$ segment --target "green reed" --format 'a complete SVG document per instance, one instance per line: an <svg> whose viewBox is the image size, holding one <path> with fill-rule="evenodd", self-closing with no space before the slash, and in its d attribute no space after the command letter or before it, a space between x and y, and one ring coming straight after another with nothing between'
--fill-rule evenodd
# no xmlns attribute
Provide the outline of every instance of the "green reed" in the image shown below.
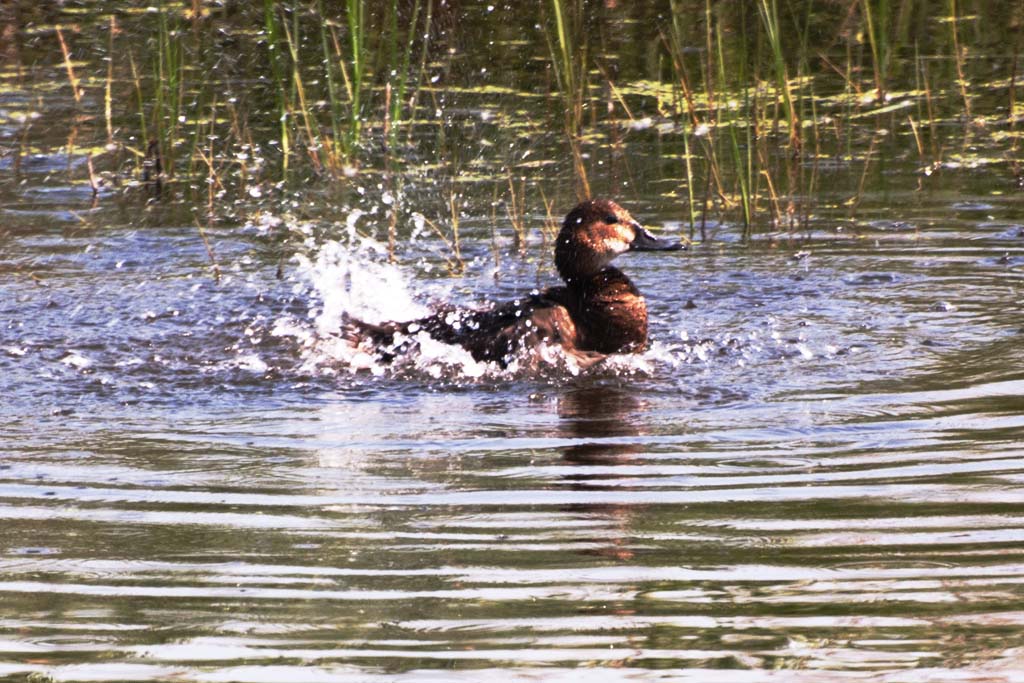
<svg viewBox="0 0 1024 683"><path fill-rule="evenodd" d="M551 0L550 5L554 23L553 29L548 21L544 22L545 34L557 87L563 102L563 126L572 156L578 195L582 198L590 197L591 190L582 150L581 133L583 122L583 113L589 87L587 76L587 69L589 62L587 46L583 33L584 0Z"/></svg>
<svg viewBox="0 0 1024 683"><path fill-rule="evenodd" d="M886 98L886 87L890 45L888 39L889 33L887 24L890 13L889 0L877 0L877 10L872 9L872 0L861 0L861 4L867 36L873 59L873 70L878 102L884 102Z"/></svg>
<svg viewBox="0 0 1024 683"><path fill-rule="evenodd" d="M670 56L671 64L676 77L673 81L673 87L677 82L683 86L681 94L674 86L672 91L679 94L672 99L677 112L682 112L684 107L680 101L690 91L686 86L688 81L685 69L683 43L684 38L683 14L678 5L678 0L671 0L670 5L671 21L667 30L662 32L661 40ZM697 207L695 191L696 176L694 166L694 154L690 143L697 126L695 119L689 118L682 123L683 132L682 137L684 152L685 183L687 192L688 222L688 239L693 242L697 220ZM694 114L692 105L689 113Z"/></svg>
<svg viewBox="0 0 1024 683"><path fill-rule="evenodd" d="M431 43L430 39L433 22L434 0L427 0L423 23L419 33L422 37L422 43L420 49L419 65L414 80L415 88L409 98L407 105L408 116L410 119L414 118L421 92L427 67ZM409 125L407 138L411 141L413 128ZM410 55L414 48L410 39L409 44ZM417 28L414 21L411 28Z"/></svg>
<svg viewBox="0 0 1024 683"><path fill-rule="evenodd" d="M349 72L345 70L342 62L343 73L350 73L349 82L348 134L345 147L350 154L359 141L362 128L363 99L364 81L366 77L366 62L365 49L368 27L366 19L365 0L347 0L347 18L349 30L348 36L351 60Z"/></svg>
<svg viewBox="0 0 1024 683"><path fill-rule="evenodd" d="M706 183L702 201L700 229L702 240L706 237L705 229L711 180L717 161L713 139L714 133L709 121L702 120L696 102L695 92L686 62L685 42L686 30L683 21L683 12L677 0L671 0L670 7L672 18L666 33L662 33L662 40L670 56L673 75L673 87L678 114L684 118L683 137L687 190L689 199L690 227L689 238L693 240L697 209L696 195L694 191L697 179L692 162L694 156L690 143L691 138L697 142L702 153L700 157ZM706 21L710 9L707 4Z"/></svg>
<svg viewBox="0 0 1024 683"><path fill-rule="evenodd" d="M621 4L612 9L581 0L545 0L540 6L542 30L533 46L516 38L517 50L547 61L551 96L546 117L511 92L476 90L471 75L454 67L474 60L465 50L467 30L458 22L481 20L431 0L268 1L238 12L216 9L211 20L193 18L186 6L163 0L155 12L116 19L147 30L146 50L128 48L128 60L103 63L103 76L71 57L89 51L65 24L62 52L54 39L54 63L88 102L100 102L94 134L106 146L142 157L153 140L150 166L178 179L174 187L202 201L208 214L225 210L219 199L307 186L347 200L358 187L391 199L384 210L390 257L399 259L409 195L434 206L456 272L468 234L452 207L474 197L471 182L501 185L515 251L526 251L525 192L535 193L539 183L570 185L582 197L596 190L622 195L650 176L636 173L631 146L654 130L634 123L655 121L659 148L678 154L679 212L688 220L690 238L714 239L716 229L735 229L751 240L809 223L820 159L835 159L837 168L857 163L859 173L846 173L854 208L878 168L869 155L903 136L929 173L941 168L945 146L967 155L964 130L947 124L980 115L966 133L976 140L1016 121L987 115L978 87L1003 88L1002 107L1016 108L1016 65L1008 86L992 84L970 52L979 6L948 0L935 8L919 0L847 0L822 6L803 0L758 0L754 3L717 3L710 0L672 0L661 23L636 21L649 16ZM562 179L517 168L522 142L551 132L572 163ZM460 117L485 97L485 107L518 124L513 130ZM85 126L66 140L78 150L92 150L102 177L103 151ZM214 37L225 22L237 22L227 47L266 59L227 59ZM646 44L647 54L615 53L626 25L630 44ZM449 158L460 147L471 157L463 170ZM115 48L113 20L102 42L111 54ZM443 99L455 105L441 117L430 116ZM428 84L427 71L444 74L439 86ZM493 168L496 179L468 180ZM213 68L223 60L234 65L222 73ZM463 50L449 63L448 50ZM466 169L456 184L444 184ZM654 82L672 86L654 91Z"/></svg>
<svg viewBox="0 0 1024 683"><path fill-rule="evenodd" d="M338 80L339 69L344 82L348 82L343 62L336 61L332 49L336 36L329 27L327 21L320 21L319 26L319 31L322 63L324 67L324 74L327 85L327 98L330 109L330 120L332 153L338 157L346 154L343 143L346 139L343 135L342 123L345 110ZM316 11L319 16L323 17L324 13L322 0L317 0Z"/></svg>
<svg viewBox="0 0 1024 683"><path fill-rule="evenodd" d="M136 95L137 111L139 119L140 138L144 145L149 139L145 102L145 96L142 81L139 75L133 52L129 50L128 55L132 78L133 88Z"/></svg>
<svg viewBox="0 0 1024 683"><path fill-rule="evenodd" d="M913 0L905 0L896 8L887 0L852 0L844 15L852 22L834 42L846 41L846 60L836 60L814 44L812 25L815 18L808 6L792 0L760 0L752 7L753 24L742 6L704 3L704 23L695 31L692 6L684 7L683 0L671 0L672 19L662 30L662 39L680 96L675 100L677 112L687 120L682 137L692 234L697 212L702 227L712 211L737 222L748 240L760 224L791 231L809 222L813 190L818 187L818 158L839 152L839 148L823 149L822 121L827 121L847 157L852 157L863 133L884 126L882 117L863 118L864 109L881 100L877 95L870 101L862 97L861 74L870 73L875 91L886 97L893 56L900 44L895 39L909 40ZM841 76L847 96L825 98L816 94L814 62ZM863 70L853 36L864 36L864 44L871 49L869 71ZM899 13L898 31L892 30L894 13ZM855 194L864 188L863 173Z"/></svg>
<svg viewBox="0 0 1024 683"><path fill-rule="evenodd" d="M765 36L767 40L772 54L776 87L783 100L789 129L789 144L793 147L799 149L801 142L801 126L790 88L788 69L786 63L782 38L783 31L779 21L777 0L760 0L758 7L765 31Z"/></svg>
<svg viewBox="0 0 1024 683"><path fill-rule="evenodd" d="M322 0L311 6L287 5L265 0L265 30L280 124L280 138L285 173L298 141L315 175L326 171L338 181L354 172L360 162L366 129L387 130L391 139L384 144L392 151L397 144L396 133L415 112L415 96L409 97L410 88L419 88L427 59L425 51L421 57L421 67L416 75L412 66L418 32L429 33L434 0L428 0L425 14L421 0L413 1L411 19L402 26L399 0L369 13L366 0L346 0L343 18L327 15ZM374 93L387 89L387 97L374 99ZM313 53L307 45L317 43L319 54ZM371 44L371 36L377 36L377 44ZM375 65L374 50L379 62Z"/></svg>
<svg viewBox="0 0 1024 683"><path fill-rule="evenodd" d="M289 27L287 21L283 23L285 42L287 46L290 59L291 92L293 97L290 106L301 134L305 135L305 149L314 173L321 174L326 168L332 169L336 166L331 152L334 147L323 139L316 113L311 109L312 103L308 95L303 74L303 65L298 46L301 36L301 30L298 14L293 12L293 26Z"/></svg>
<svg viewBox="0 0 1024 683"><path fill-rule="evenodd" d="M291 152L291 144L289 119L290 111L288 95L289 91L286 85L286 56L281 49L282 30L278 14L277 3L273 0L264 0L264 27L268 52L267 56L273 80L273 91L275 98L278 123L278 140L280 145L282 174L287 177Z"/></svg>
<svg viewBox="0 0 1024 683"><path fill-rule="evenodd" d="M952 48L957 77L957 82L963 103L965 121L970 122L973 117L972 113L971 98L968 91L969 82L964 69L964 55L959 36L959 18L956 0L949 0L948 6Z"/></svg>
<svg viewBox="0 0 1024 683"><path fill-rule="evenodd" d="M186 88L186 64L183 42L180 38L181 27L178 15L168 9L162 1L158 2L157 20L158 24L157 59L154 65L153 82L155 88L152 112L152 127L165 174L173 178L175 169L175 146L180 130L183 94Z"/></svg>
<svg viewBox="0 0 1024 683"><path fill-rule="evenodd" d="M752 194L754 183L754 147L751 134L753 126L746 126L745 155L742 151L738 129L742 124L737 114L731 113L731 108L726 107L723 114L732 120L723 121L727 127L730 141L730 150L739 189L739 198L742 209L743 233L748 239L752 228L754 206ZM723 41L720 25L716 25L715 37L717 48L718 77L720 84L724 86L727 82ZM740 47L741 55L737 61L741 66L738 76L741 83L746 81L743 66L746 62L745 41L740 41L744 47ZM749 114L751 110L747 89L743 89L744 103L740 111ZM710 14L710 0L706 3Z"/></svg>
<svg viewBox="0 0 1024 683"><path fill-rule="evenodd" d="M116 19L112 14L109 19L109 34L107 52L111 57L108 61L107 68L104 91L104 117L107 135L107 143L108 147L114 147L113 116L113 97L112 93L114 76L114 61L111 56L114 54L114 37L118 31Z"/></svg>
<svg viewBox="0 0 1024 683"><path fill-rule="evenodd" d="M398 65L388 77L388 83L393 91L387 115L390 120L392 133L401 124L405 113L404 107L410 84L419 85L423 70L414 78L412 72L412 58L415 51L415 40L417 32L423 35L429 34L431 13L428 8L423 28L418 27L422 5L421 0L413 0L411 16L404 41L400 41L399 12L399 0L392 0L389 10L389 65ZM433 2L428 0L428 7L432 9ZM410 116L415 112L411 107L409 111ZM393 139L390 144L395 144Z"/></svg>

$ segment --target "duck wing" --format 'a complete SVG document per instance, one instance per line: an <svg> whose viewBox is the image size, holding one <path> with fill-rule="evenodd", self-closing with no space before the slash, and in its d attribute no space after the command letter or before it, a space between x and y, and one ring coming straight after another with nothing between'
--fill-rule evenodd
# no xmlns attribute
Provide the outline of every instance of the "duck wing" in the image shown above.
<svg viewBox="0 0 1024 683"><path fill-rule="evenodd" d="M505 368L519 350L535 348L545 343L569 346L576 343L578 334L568 306L568 294L563 287L549 289L521 300L516 300L482 310L443 311L414 322L434 338L446 343L459 345L467 349L477 361L495 362Z"/></svg>
<svg viewBox="0 0 1024 683"><path fill-rule="evenodd" d="M367 323L354 319L347 320L342 330L342 336L355 344L369 343L386 363L415 345L415 336L422 331L442 343L462 346L478 361L495 362L505 368L514 355L522 349L536 348L542 344L560 344L569 350L578 345L579 335L570 312L570 298L566 287L554 287L537 294L482 310L445 307L426 317L406 322Z"/></svg>

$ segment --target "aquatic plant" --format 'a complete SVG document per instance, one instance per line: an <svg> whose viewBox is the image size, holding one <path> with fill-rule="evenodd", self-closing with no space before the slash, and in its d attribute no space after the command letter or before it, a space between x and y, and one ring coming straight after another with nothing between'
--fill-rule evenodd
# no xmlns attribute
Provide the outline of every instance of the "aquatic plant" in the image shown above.
<svg viewBox="0 0 1024 683"><path fill-rule="evenodd" d="M153 65L153 94L151 114L151 125L164 171L170 178L175 174L175 151L183 118L181 107L186 88L188 67L182 42L178 37L181 29L179 14L169 11L162 0L157 5L157 23L158 27L156 59Z"/></svg>
<svg viewBox="0 0 1024 683"><path fill-rule="evenodd" d="M579 199L587 198L592 194L582 150L581 135L584 107L589 95L587 74L588 60L588 49L583 30L584 0L550 0L550 11L554 21L544 21L546 37L557 88L563 103L562 123L572 158Z"/></svg>
<svg viewBox="0 0 1024 683"><path fill-rule="evenodd" d="M886 98L887 75L890 58L890 48L888 40L888 19L890 12L888 0L876 0L878 7L877 11L872 10L872 0L861 0L861 6L867 35L873 58L873 70L878 102L884 102Z"/></svg>
<svg viewBox="0 0 1024 683"><path fill-rule="evenodd" d="M1018 38L1009 39L1001 57L974 25L1021 21L1015 12L963 0L932 4L911 0L846 0L821 6L801 0L761 0L748 4L672 0L663 8L605 5L577 0L543 0L529 18L510 9L458 8L432 0L270 2L231 8L163 0L150 11L63 20L49 28L52 74L74 114L63 127L18 121L14 171L47 134L69 155L68 174L103 199L103 188L142 177L206 218L261 211L287 200L326 217L355 205L383 216L370 229L386 239L390 259L401 260L413 227L411 204L444 229L429 232L458 272L478 222L459 218L491 214L491 247L533 258L530 217L567 203L566 195L646 193L651 180L667 183L661 193L675 202L691 238L711 242L723 231L735 231L749 241L795 234L812 226L824 172L852 218L882 171L881 163L902 140L921 170L921 188L953 164L1000 164L1011 178L1019 177ZM125 60L90 61L89 55L120 52ZM481 68L496 62L523 65L498 72Z"/></svg>

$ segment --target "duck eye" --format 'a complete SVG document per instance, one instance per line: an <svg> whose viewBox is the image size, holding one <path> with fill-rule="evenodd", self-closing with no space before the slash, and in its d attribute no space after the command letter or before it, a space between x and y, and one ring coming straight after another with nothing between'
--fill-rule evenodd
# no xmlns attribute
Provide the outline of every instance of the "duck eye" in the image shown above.
<svg viewBox="0 0 1024 683"><path fill-rule="evenodd" d="M619 222L618 217L612 214L609 214L604 217L604 222L607 224L615 224Z"/></svg>

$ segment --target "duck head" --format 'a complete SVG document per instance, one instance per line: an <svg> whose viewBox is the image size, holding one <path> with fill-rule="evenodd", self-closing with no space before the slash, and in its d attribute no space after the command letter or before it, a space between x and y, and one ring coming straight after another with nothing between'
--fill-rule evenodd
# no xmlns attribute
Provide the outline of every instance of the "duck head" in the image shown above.
<svg viewBox="0 0 1024 683"><path fill-rule="evenodd" d="M602 199L583 201L567 215L557 239L555 254L556 266L562 278L568 283L594 275L602 270L617 256L628 251L669 251L683 249L683 245L677 241L657 238L649 232L623 208L613 201Z"/></svg>

